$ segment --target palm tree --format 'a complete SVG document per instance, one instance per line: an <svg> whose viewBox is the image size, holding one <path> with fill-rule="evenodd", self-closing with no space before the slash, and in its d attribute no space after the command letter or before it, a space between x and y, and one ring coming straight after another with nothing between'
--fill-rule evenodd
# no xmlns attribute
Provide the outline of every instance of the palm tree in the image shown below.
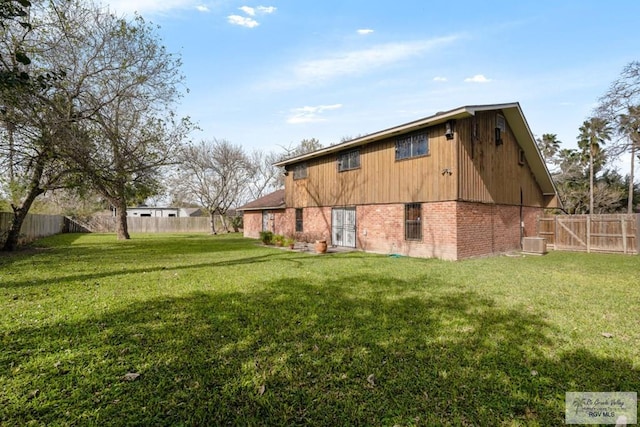
<svg viewBox="0 0 640 427"><path fill-rule="evenodd" d="M554 158L558 153L560 149L561 142L557 138L557 134L552 134L548 133L542 135L542 137L536 140L538 147L547 165L551 163L555 163Z"/></svg>
<svg viewBox="0 0 640 427"><path fill-rule="evenodd" d="M605 158L604 152L601 147L606 141L610 140L612 130L608 123L605 119L598 117L593 117L583 122L582 126L579 128L580 134L578 137L578 145L582 150L583 155L588 153L589 167L589 191L590 195L589 202L589 214L593 214L593 209L594 167L594 163L597 162L597 167L600 168L604 162Z"/></svg>
<svg viewBox="0 0 640 427"><path fill-rule="evenodd" d="M629 142L629 147L631 154L630 175L629 179L628 198L628 204L627 209L629 214L633 213L633 200L634 178L634 168L636 157L636 150L640 148L640 106L630 106L628 109L628 114L621 114L618 119L620 127L620 132L628 138Z"/></svg>

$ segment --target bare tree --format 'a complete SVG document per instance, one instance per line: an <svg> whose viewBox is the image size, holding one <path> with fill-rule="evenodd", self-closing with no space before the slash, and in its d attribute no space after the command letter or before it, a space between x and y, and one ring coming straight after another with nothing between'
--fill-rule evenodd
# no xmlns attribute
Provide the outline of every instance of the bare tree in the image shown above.
<svg viewBox="0 0 640 427"><path fill-rule="evenodd" d="M217 234L215 223L215 216L219 214L222 219L224 228L229 232L225 217L229 209L240 202L254 173L251 163L241 146L232 144L225 140L215 140L203 141L196 145L187 145L178 152L178 167L172 180L174 191L181 194L183 198L191 199L207 210L210 216L212 234Z"/></svg>
<svg viewBox="0 0 640 427"><path fill-rule="evenodd" d="M323 147L319 140L315 138L309 139L303 139L296 145L283 146L281 147L284 151L281 156L280 160L282 160L295 157L315 151Z"/></svg>
<svg viewBox="0 0 640 427"><path fill-rule="evenodd" d="M629 197L627 209L629 214L633 212L633 205L634 167L636 160L636 154L640 149L640 61L632 61L624 67L618 79L613 82L604 96L599 99L600 103L597 110L597 114L616 124L615 129L619 137L617 142L610 153L615 156L625 153L630 153L630 175L628 191Z"/></svg>
<svg viewBox="0 0 640 427"><path fill-rule="evenodd" d="M247 199L254 200L263 196L269 192L283 187L284 183L282 179L282 172L281 168L275 167L273 164L280 160L280 156L272 152L265 152L258 150L254 150L249 157L253 173L250 181L247 187Z"/></svg>

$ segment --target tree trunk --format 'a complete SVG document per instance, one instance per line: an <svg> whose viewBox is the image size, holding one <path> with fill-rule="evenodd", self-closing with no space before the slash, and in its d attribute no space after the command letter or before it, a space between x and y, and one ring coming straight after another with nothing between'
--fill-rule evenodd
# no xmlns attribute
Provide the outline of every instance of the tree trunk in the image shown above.
<svg viewBox="0 0 640 427"><path fill-rule="evenodd" d="M40 183L44 169L44 159L40 157L35 161L37 161L30 183L29 191L25 199L19 207L12 205L13 211L13 219L5 241L2 251L13 251L17 248L19 240L22 225L30 208L36 197L45 192L40 186Z"/></svg>
<svg viewBox="0 0 640 427"><path fill-rule="evenodd" d="M116 231L118 240L127 240L131 238L128 232L127 218L126 207L126 200L123 198L116 199L114 204L116 208Z"/></svg>
<svg viewBox="0 0 640 427"><path fill-rule="evenodd" d="M222 226L228 234L230 232L226 218L226 215L221 215Z"/></svg>
<svg viewBox="0 0 640 427"><path fill-rule="evenodd" d="M633 212L634 179L634 171L636 147L635 141L632 141L631 148L631 156L630 175L629 179L628 198L628 214L632 214Z"/></svg>
<svg viewBox="0 0 640 427"><path fill-rule="evenodd" d="M593 215L594 205L594 198L593 193L594 179L593 174L594 176L593 157L593 145L591 145L589 151L590 181L589 189L590 187L589 196L589 215Z"/></svg>
<svg viewBox="0 0 640 427"><path fill-rule="evenodd" d="M215 211L209 211L210 217L211 234L215 235L217 234L215 226Z"/></svg>

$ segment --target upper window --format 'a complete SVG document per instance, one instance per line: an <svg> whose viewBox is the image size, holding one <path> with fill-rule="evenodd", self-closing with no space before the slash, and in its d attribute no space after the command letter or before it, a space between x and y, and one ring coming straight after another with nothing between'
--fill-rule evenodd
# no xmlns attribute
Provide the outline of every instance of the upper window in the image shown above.
<svg viewBox="0 0 640 427"><path fill-rule="evenodd" d="M422 211L422 207L420 203L411 203L405 205L405 240L422 240L422 225L421 221Z"/></svg>
<svg viewBox="0 0 640 427"><path fill-rule="evenodd" d="M360 168L360 159L359 150L350 151L338 154L338 160L337 158L338 166L338 171L344 171L352 169Z"/></svg>
<svg viewBox="0 0 640 427"><path fill-rule="evenodd" d="M428 155L429 154L428 137L426 133L419 133L399 138L396 142L395 158L398 160Z"/></svg>
<svg viewBox="0 0 640 427"><path fill-rule="evenodd" d="M300 179L307 178L307 164L305 163L301 163L296 165L293 167L293 178L296 179Z"/></svg>

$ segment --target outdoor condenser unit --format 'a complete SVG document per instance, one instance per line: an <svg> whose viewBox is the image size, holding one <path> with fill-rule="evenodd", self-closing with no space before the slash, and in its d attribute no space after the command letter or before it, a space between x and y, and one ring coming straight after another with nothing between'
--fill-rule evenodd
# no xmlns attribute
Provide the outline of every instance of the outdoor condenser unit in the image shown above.
<svg viewBox="0 0 640 427"><path fill-rule="evenodd" d="M531 254L537 254L541 255L547 253L546 243L546 239L539 237L523 237L523 252Z"/></svg>

